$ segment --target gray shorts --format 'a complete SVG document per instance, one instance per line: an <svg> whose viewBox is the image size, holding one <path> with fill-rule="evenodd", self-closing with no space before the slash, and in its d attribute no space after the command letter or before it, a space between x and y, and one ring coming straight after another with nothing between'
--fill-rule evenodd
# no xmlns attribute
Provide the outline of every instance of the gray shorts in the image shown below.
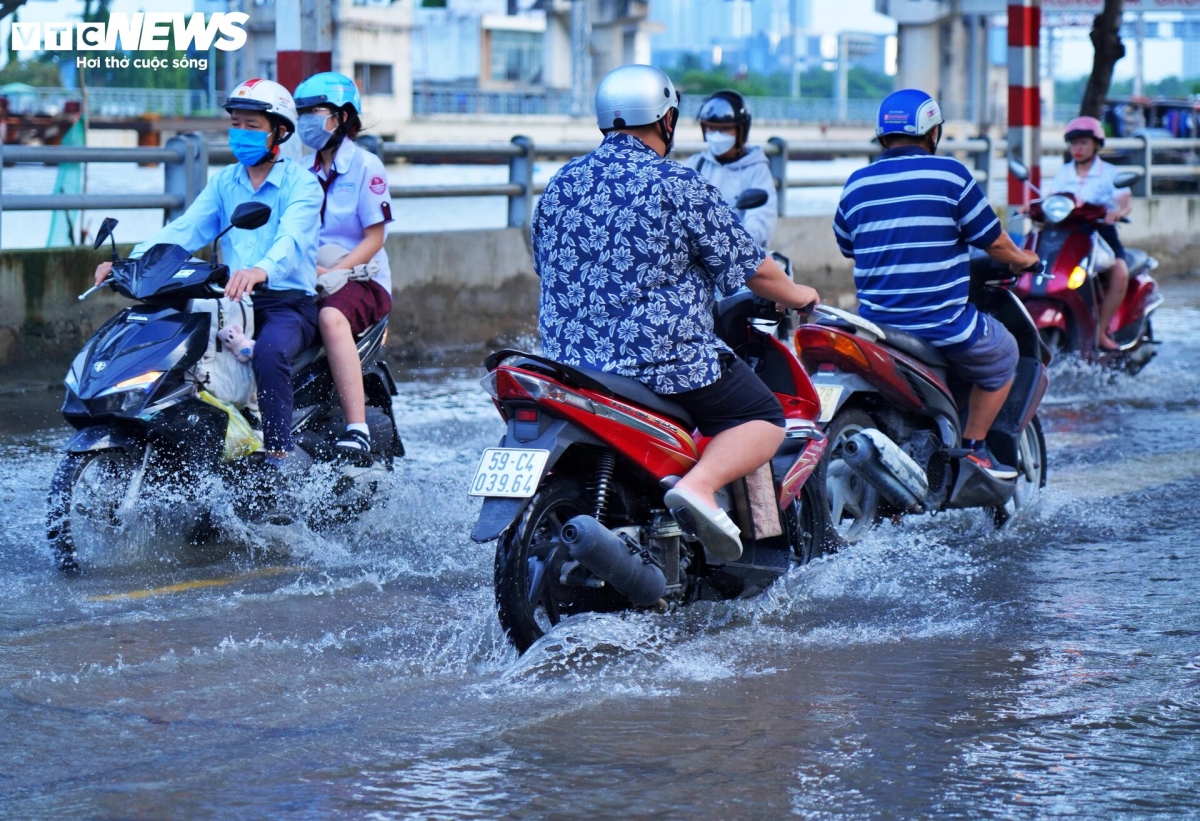
<svg viewBox="0 0 1200 821"><path fill-rule="evenodd" d="M1000 390L1014 376L1019 354L1015 338L999 321L986 314L980 313L978 318L983 327L983 332L976 342L966 349L952 353L945 352L946 359L951 363L951 370L959 377L988 391Z"/></svg>

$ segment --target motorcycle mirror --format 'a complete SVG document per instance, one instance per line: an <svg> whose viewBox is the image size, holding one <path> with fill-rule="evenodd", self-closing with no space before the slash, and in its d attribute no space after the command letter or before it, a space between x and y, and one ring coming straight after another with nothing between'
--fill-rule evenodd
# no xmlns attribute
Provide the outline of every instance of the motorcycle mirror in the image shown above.
<svg viewBox="0 0 1200 821"><path fill-rule="evenodd" d="M257 229L267 223L271 215L271 207L260 202L246 202L241 204L235 209L231 218L231 227L247 230Z"/></svg>
<svg viewBox="0 0 1200 821"><path fill-rule="evenodd" d="M1137 182L1143 177L1142 173L1135 171L1124 171L1115 175L1113 182L1113 187L1118 188L1125 188Z"/></svg>
<svg viewBox="0 0 1200 821"><path fill-rule="evenodd" d="M735 205L735 209L743 211L760 207L768 203L769 195L766 190L757 188L752 188L744 191L738 196Z"/></svg>
<svg viewBox="0 0 1200 821"><path fill-rule="evenodd" d="M211 256L211 264L215 266L219 261L219 240L234 227L246 230L251 230L259 228L267 222L271 215L271 208L262 202L244 202L236 207L230 219L230 224L214 238Z"/></svg>
<svg viewBox="0 0 1200 821"><path fill-rule="evenodd" d="M116 247L113 232L119 221L114 218L108 217L103 220L97 232L93 247L96 251L102 245L105 239L111 239L112 243L112 261L116 262L120 259Z"/></svg>
<svg viewBox="0 0 1200 821"><path fill-rule="evenodd" d="M1009 157L1008 164L1009 170L1013 177L1023 182L1028 182L1030 178L1030 173L1028 167L1018 160Z"/></svg>

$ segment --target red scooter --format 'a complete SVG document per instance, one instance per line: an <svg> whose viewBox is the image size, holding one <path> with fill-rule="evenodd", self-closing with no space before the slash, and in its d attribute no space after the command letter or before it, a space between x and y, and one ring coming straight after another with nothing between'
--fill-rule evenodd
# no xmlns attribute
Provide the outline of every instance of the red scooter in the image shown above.
<svg viewBox="0 0 1200 821"><path fill-rule="evenodd" d="M1103 224L1107 209L1097 204L1078 204L1071 194L1055 194L1031 202L1030 215L1037 227L1026 236L1024 247L1037 253L1046 266L1041 273L1023 275L1012 290L1024 302L1046 344L1054 351L1074 352L1085 359L1137 373L1156 355L1150 314L1164 302L1152 273L1159 262L1141 250L1126 248L1130 279L1127 291L1108 330L1120 349L1109 352L1098 347L1098 313L1105 294L1100 275L1116 262L1111 249L1098 238L1095 228ZM1116 187L1125 187L1141 177L1137 172L1121 172L1115 179ZM1013 174L1027 181L1027 171L1023 177L1019 166Z"/></svg>
<svg viewBox="0 0 1200 821"><path fill-rule="evenodd" d="M827 550L827 504L820 485L809 480L825 448L825 437L816 422L821 406L807 374L785 344L755 326L754 320L781 320L773 305L743 291L718 303L715 330L779 397L786 415L786 437L774 458L759 471L726 487L719 501L740 526L744 554L736 561L722 562L707 554L700 544L685 537L663 503L663 494L695 464L706 445L685 409L633 379L591 369L574 367L521 351L503 350L488 356L483 384L509 427L497 447L485 450L468 492L484 499L472 538L481 543L497 539L494 586L500 621L513 644L523 652L561 619L574 614L651 607L660 609L697 600L747 597L765 590L794 563L805 563Z"/></svg>
<svg viewBox="0 0 1200 821"><path fill-rule="evenodd" d="M997 525L1003 524L1034 498L1046 480L1046 447L1036 412L1048 386L1047 368L1051 357L1020 301L1006 289L1014 280L1006 269L997 271L986 258L972 261L971 303L997 319L1015 336L1020 354L1012 389L986 440L990 450L1000 461L1019 470L1015 480L997 480L964 457L970 452L962 447L962 428L970 386L956 379L941 351L928 342L906 331L827 306L817 307L818 321L801 326L794 335L797 352L821 399L821 422L830 441L818 473L831 507L830 524L844 541L855 542L883 518L944 509L977 507L991 510Z"/></svg>

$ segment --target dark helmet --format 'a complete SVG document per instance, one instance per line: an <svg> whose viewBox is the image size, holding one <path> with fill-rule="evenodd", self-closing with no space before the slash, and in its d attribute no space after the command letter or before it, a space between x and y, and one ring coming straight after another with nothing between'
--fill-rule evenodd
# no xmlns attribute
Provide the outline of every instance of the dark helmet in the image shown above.
<svg viewBox="0 0 1200 821"><path fill-rule="evenodd" d="M707 123L730 124L738 126L741 143L747 142L750 130L752 117L741 94L733 90L726 89L717 91L705 98L699 110L697 121L703 125Z"/></svg>

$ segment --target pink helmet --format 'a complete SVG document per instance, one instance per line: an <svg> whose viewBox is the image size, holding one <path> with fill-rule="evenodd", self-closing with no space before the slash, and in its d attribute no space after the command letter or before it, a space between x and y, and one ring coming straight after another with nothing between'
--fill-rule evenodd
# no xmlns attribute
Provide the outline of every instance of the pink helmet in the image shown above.
<svg viewBox="0 0 1200 821"><path fill-rule="evenodd" d="M1066 127L1065 140L1069 142L1070 140L1082 137L1089 136L1093 138L1102 146L1106 136L1100 121L1093 117L1087 116L1080 116L1070 121Z"/></svg>

